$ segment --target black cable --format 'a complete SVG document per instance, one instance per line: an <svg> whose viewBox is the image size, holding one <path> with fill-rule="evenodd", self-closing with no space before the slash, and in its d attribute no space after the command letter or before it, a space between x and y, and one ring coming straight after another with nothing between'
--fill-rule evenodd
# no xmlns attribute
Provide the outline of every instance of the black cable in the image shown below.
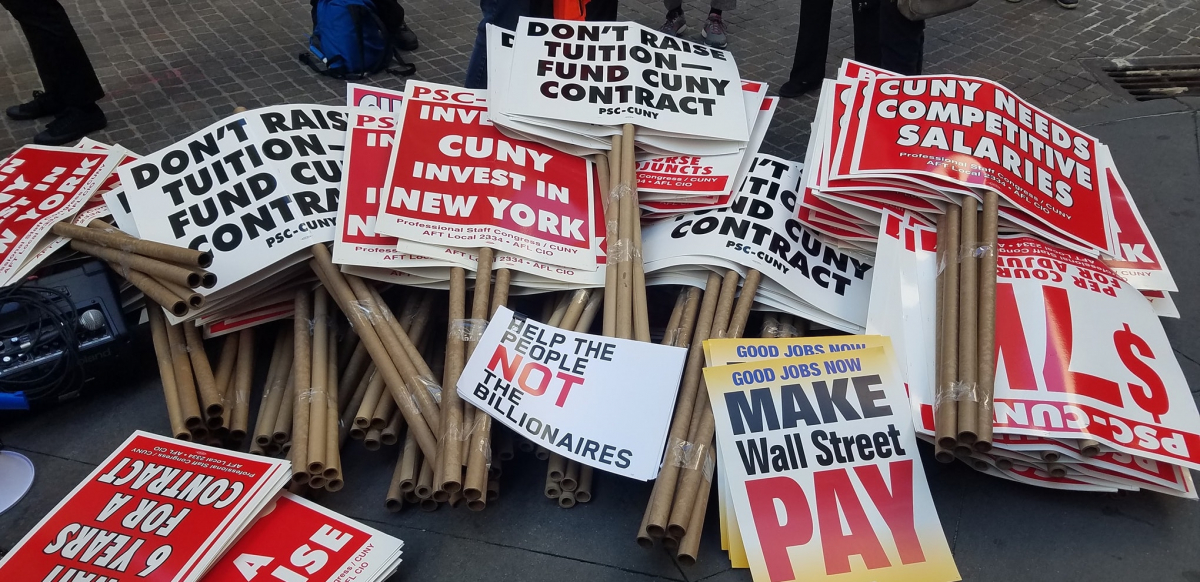
<svg viewBox="0 0 1200 582"><path fill-rule="evenodd" d="M15 286L0 288L0 309L6 311L5 315L13 319L26 322L22 327L5 332L12 337L27 337L31 345L21 351L28 354L42 354L55 350L62 350L62 355L46 365L36 365L27 370L0 377L0 392L24 392L26 400L30 402L50 400L78 388L82 381L83 376L76 335L79 317L73 301L67 294L54 288L33 286L24 283Z"/></svg>

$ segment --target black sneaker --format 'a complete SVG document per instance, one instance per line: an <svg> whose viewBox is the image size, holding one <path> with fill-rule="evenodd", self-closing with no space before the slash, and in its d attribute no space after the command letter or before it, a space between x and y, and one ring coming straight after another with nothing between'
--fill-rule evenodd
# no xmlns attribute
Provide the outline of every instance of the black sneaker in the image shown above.
<svg viewBox="0 0 1200 582"><path fill-rule="evenodd" d="M822 80L812 81L802 81L790 79L779 87L779 96L785 98L793 98L798 97L815 89L821 88Z"/></svg>
<svg viewBox="0 0 1200 582"><path fill-rule="evenodd" d="M15 120L31 120L58 114L63 111L64 106L43 91L34 91L32 100L28 102L12 106L6 109L7 116Z"/></svg>
<svg viewBox="0 0 1200 582"><path fill-rule="evenodd" d="M84 107L70 107L63 110L54 121L50 122L45 130L35 136L34 140L35 144L55 146L62 145L78 140L87 134L105 128L107 124L107 120L102 110L95 103Z"/></svg>
<svg viewBox="0 0 1200 582"><path fill-rule="evenodd" d="M1073 9L1077 8L1078 4L1078 0L1057 0L1057 4L1061 7L1065 9Z"/></svg>
<svg viewBox="0 0 1200 582"><path fill-rule="evenodd" d="M406 23L402 23L394 36L394 41L399 49L406 51L415 51L418 47L418 39L415 33L408 27Z"/></svg>

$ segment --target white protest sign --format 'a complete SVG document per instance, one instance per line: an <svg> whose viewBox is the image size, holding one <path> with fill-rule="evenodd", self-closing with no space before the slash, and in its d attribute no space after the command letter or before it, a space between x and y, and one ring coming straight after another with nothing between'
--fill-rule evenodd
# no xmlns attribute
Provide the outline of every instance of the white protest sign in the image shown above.
<svg viewBox="0 0 1200 582"><path fill-rule="evenodd" d="M797 222L797 189L802 173L800 164L761 154L754 159L733 203L728 208L684 214L643 228L643 255L648 273L659 269L690 264L710 264L708 257L758 270L768 279L812 306L861 328L865 324L872 277L871 266L864 257L848 254L823 243L815 233Z"/></svg>
<svg viewBox="0 0 1200 582"><path fill-rule="evenodd" d="M519 434L555 453L596 468L640 480L651 480L657 475L686 353L685 349L579 333L547 326L501 307L493 317L456 385L460 396Z"/></svg>
<svg viewBox="0 0 1200 582"><path fill-rule="evenodd" d="M495 129L487 116L486 92L411 81L399 115L400 125L376 226L377 232L418 244L457 247L488 246L538 261L585 270L597 268L592 240L594 233L594 172L590 161L535 143L510 139Z"/></svg>
<svg viewBox="0 0 1200 582"><path fill-rule="evenodd" d="M996 373L994 408L996 433L1023 434L1063 439L1092 439L1121 452L1200 470L1200 414L1161 324L1145 297L1097 260L1067 251L1028 236L1001 237L998 249L996 304Z"/></svg>
<svg viewBox="0 0 1200 582"><path fill-rule="evenodd" d="M694 43L633 23L589 23L521 17L517 28L512 69L504 105L506 113L612 126L626 123L691 137L746 142L749 136L737 67L730 52Z"/></svg>
<svg viewBox="0 0 1200 582"><path fill-rule="evenodd" d="M759 361L704 369L704 374L716 422L716 433L737 521L755 581L829 580L921 580L925 582L948 582L960 579L934 507L918 452L903 384L894 371L895 365L881 348L869 348L851 353Z"/></svg>
<svg viewBox="0 0 1200 582"><path fill-rule="evenodd" d="M266 107L231 116L173 145L118 169L139 235L148 240L212 252L215 258L209 270L218 276L217 285L209 291L214 294L297 252L333 239L339 193L346 126L345 108L316 105Z"/></svg>

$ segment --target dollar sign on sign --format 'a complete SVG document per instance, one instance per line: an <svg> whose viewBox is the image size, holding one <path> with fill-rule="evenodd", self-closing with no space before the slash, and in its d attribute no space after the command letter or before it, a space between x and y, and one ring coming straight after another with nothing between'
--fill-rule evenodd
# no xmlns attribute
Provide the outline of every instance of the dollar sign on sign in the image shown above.
<svg viewBox="0 0 1200 582"><path fill-rule="evenodd" d="M1122 329L1117 330L1113 336L1114 345L1121 360L1128 370L1140 379L1145 385L1129 384L1131 396L1138 406L1153 416L1156 423L1160 423L1160 416L1168 411L1170 405L1164 384L1155 371L1140 358L1156 359L1149 345L1138 335L1130 330L1129 324L1124 324Z"/></svg>

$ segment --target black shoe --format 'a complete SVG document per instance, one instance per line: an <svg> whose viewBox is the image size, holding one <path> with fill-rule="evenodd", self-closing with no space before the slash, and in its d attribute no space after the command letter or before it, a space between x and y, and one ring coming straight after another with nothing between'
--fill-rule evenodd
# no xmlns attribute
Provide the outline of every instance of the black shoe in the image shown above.
<svg viewBox="0 0 1200 582"><path fill-rule="evenodd" d="M46 93L42 91L34 91L32 101L13 106L7 108L6 111L7 116L15 120L31 120L58 114L63 111L65 107Z"/></svg>
<svg viewBox="0 0 1200 582"><path fill-rule="evenodd" d="M87 134L105 128L107 124L107 120L102 110L95 103L84 107L70 107L63 110L54 121L50 122L45 130L35 136L34 140L35 144L55 146L62 145L78 140Z"/></svg>
<svg viewBox="0 0 1200 582"><path fill-rule="evenodd" d="M394 41L399 49L406 51L415 51L418 47L418 39L415 33L408 27L406 23L402 23L394 36Z"/></svg>
<svg viewBox="0 0 1200 582"><path fill-rule="evenodd" d="M1078 4L1078 0L1057 0L1057 4L1061 7L1065 9L1073 9L1077 8Z"/></svg>
<svg viewBox="0 0 1200 582"><path fill-rule="evenodd" d="M822 80L810 81L789 80L779 87L779 96L785 98L793 98L798 97L815 89L821 88Z"/></svg>

